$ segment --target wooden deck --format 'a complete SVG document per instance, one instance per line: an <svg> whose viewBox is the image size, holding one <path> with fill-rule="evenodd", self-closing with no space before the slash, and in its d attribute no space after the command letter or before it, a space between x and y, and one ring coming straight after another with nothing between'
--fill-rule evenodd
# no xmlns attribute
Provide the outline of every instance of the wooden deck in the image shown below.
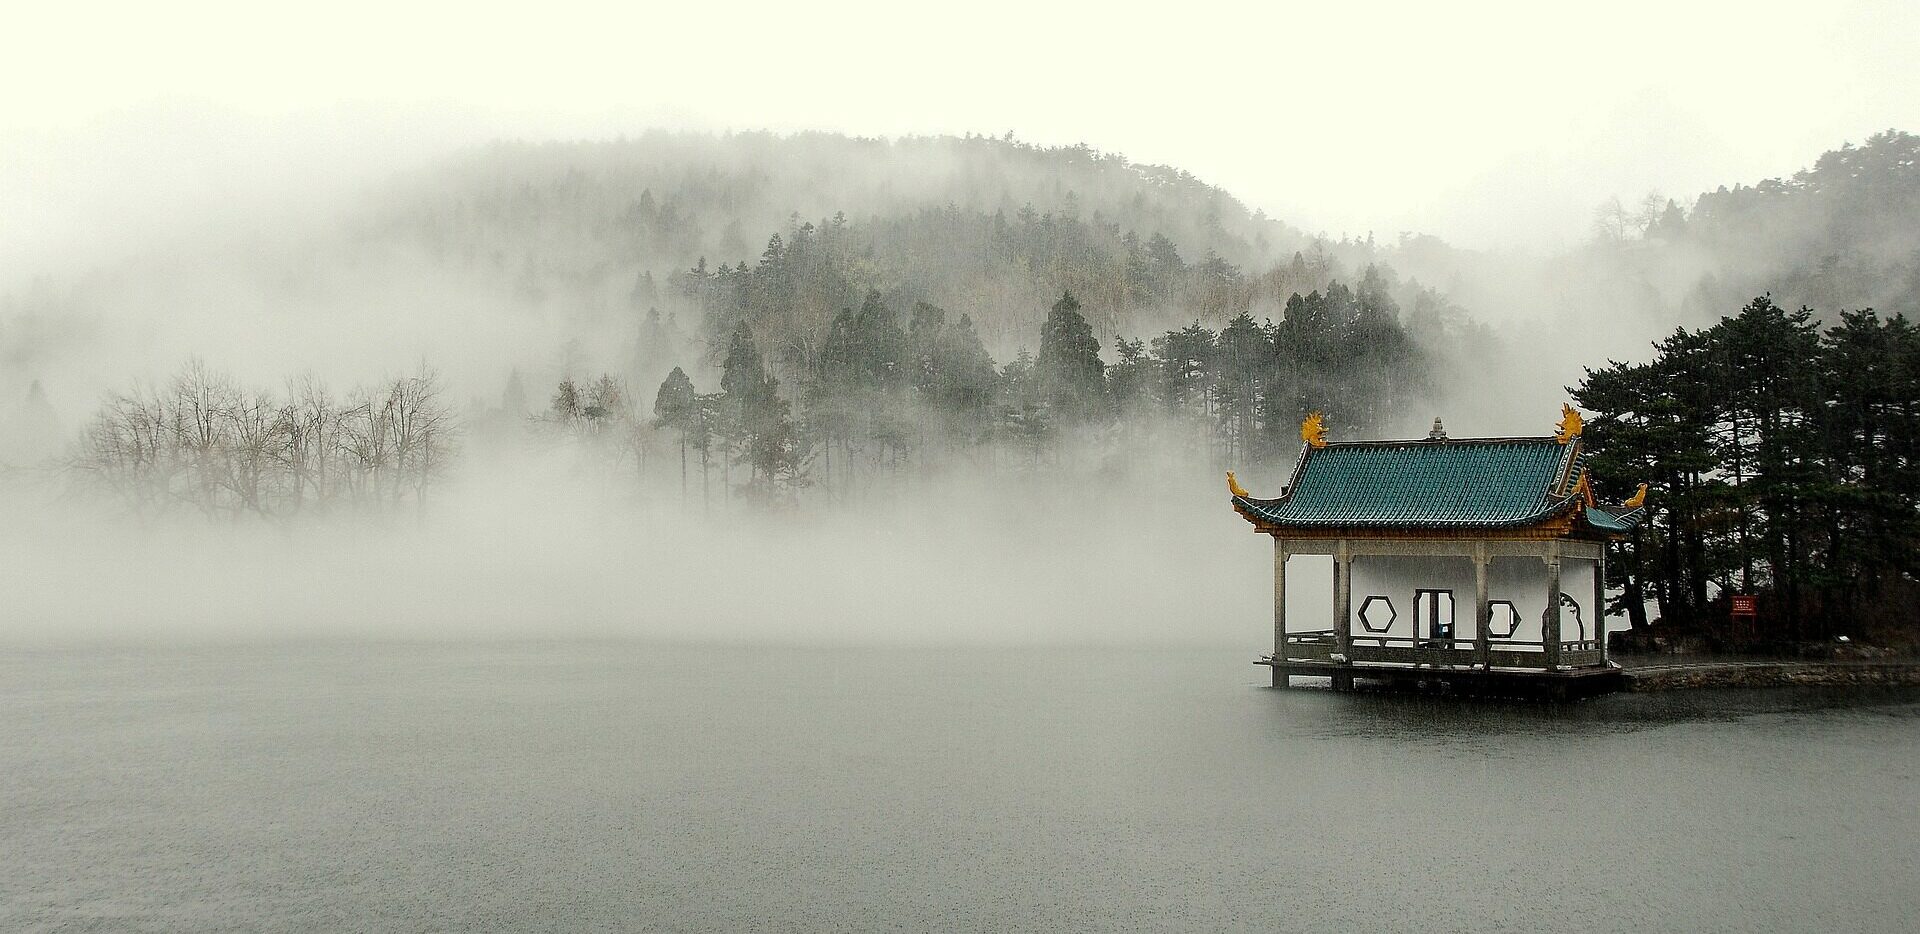
<svg viewBox="0 0 1920 934"><path fill-rule="evenodd" d="M1920 661L1912 658L1824 660L1710 657L1686 659L1670 657L1627 656L1620 663L1544 670L1539 651L1516 653L1526 665L1510 667L1442 663L1455 656L1447 649L1421 650L1417 656L1398 653L1382 657L1356 647L1349 662L1300 657L1291 651L1283 662L1267 657L1255 663L1272 670L1276 687L1286 686L1295 677L1328 678L1335 690L1351 690L1364 681L1390 689L1425 690L1464 695L1566 699L1591 697L1616 692L1652 692L1677 690L1803 687L1920 688ZM1399 659L1421 658L1418 664Z"/></svg>
<svg viewBox="0 0 1920 934"><path fill-rule="evenodd" d="M1533 667L1519 668L1440 667L1361 662L1344 663L1289 658L1278 662L1269 657L1255 663L1273 670L1275 687L1287 686L1292 677L1326 677L1336 690L1351 690L1362 680L1396 688L1422 688L1466 695L1570 699L1595 696L1623 689L1622 670L1611 665L1549 670L1539 667L1536 653Z"/></svg>
<svg viewBox="0 0 1920 934"><path fill-rule="evenodd" d="M1545 644L1535 641L1497 640L1490 643L1484 659L1472 639L1437 639L1353 634L1345 658L1352 663L1372 663L1441 668L1547 669L1548 661ZM1333 662L1338 653L1335 635L1330 631L1287 634L1284 661ZM1600 667L1603 659L1599 644L1591 639L1560 642L1559 668Z"/></svg>
<svg viewBox="0 0 1920 934"><path fill-rule="evenodd" d="M1497 640L1483 649L1470 639L1423 639L1354 634L1344 654L1339 652L1333 631L1287 633L1283 657L1268 656L1256 663L1272 669L1274 687L1287 687L1293 677L1328 677L1337 690L1352 689L1359 680L1399 687L1426 688L1455 693L1500 696L1563 698L1586 697L1622 690L1620 668L1605 663L1598 643L1588 640L1559 643L1558 666L1549 666L1548 646L1540 642Z"/></svg>

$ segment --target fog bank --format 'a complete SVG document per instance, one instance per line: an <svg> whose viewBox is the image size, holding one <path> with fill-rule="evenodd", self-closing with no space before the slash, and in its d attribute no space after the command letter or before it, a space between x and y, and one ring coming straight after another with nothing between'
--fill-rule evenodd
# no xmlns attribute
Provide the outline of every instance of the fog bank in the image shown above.
<svg viewBox="0 0 1920 934"><path fill-rule="evenodd" d="M1145 644L1260 640L1269 606L1270 547L1228 508L1221 478L1198 469L1149 477L1040 476L991 486L957 477L936 481L892 499L817 512L703 517L698 497L643 500L580 485L540 486L509 470L461 476L421 516L316 524L294 529L203 523L186 516L144 526L14 496L9 511L23 518L0 529L0 555L16 579L0 641L16 645L306 639L508 639L587 636L650 640L791 642Z"/></svg>

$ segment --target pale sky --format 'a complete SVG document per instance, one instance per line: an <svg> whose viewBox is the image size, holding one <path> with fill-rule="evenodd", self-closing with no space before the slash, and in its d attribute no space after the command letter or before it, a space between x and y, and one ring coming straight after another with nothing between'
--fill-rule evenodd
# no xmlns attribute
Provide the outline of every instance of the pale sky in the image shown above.
<svg viewBox="0 0 1920 934"><path fill-rule="evenodd" d="M511 7L334 2L303 7L248 3L46 4L9 13L0 60L0 205L52 226L68 202L95 210L160 189L212 190L238 172L270 187L286 165L416 158L494 136L605 136L659 126L713 129L835 130L858 134L1006 132L1040 143L1083 142L1142 161L1178 165L1291 223L1336 235L1421 229L1469 246L1552 248L1585 235L1593 207L1611 194L1632 202L1651 188L1682 198L1721 184L1788 174L1825 150L1891 126L1920 131L1920 3L1895 0L1813 4L1638 2L1566 5L1541 3L1067 4L987 3L584 4L553 2ZM178 213L178 204L155 202L149 213Z"/></svg>

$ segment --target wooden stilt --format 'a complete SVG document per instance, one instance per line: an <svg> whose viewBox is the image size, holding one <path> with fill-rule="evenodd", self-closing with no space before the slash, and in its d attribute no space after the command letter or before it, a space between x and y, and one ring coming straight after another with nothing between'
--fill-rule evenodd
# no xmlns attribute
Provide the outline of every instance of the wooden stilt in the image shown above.
<svg viewBox="0 0 1920 934"><path fill-rule="evenodd" d="M1475 616L1476 621L1475 640L1476 663L1483 669L1490 667L1491 652L1490 639L1490 611L1488 577L1488 557L1484 543L1476 543L1473 559L1476 591Z"/></svg>
<svg viewBox="0 0 1920 934"><path fill-rule="evenodd" d="M1561 612L1560 603L1561 587L1560 580L1561 566L1559 550L1556 543L1549 543L1545 557L1548 578L1546 598L1547 606L1543 620L1543 638L1547 670L1554 670L1560 666L1561 652Z"/></svg>
<svg viewBox="0 0 1920 934"><path fill-rule="evenodd" d="M1286 572L1289 555L1286 541L1276 535L1274 539L1274 659L1278 664L1286 661L1286 613L1287 609L1286 586ZM1277 664L1273 671L1273 687L1283 688L1290 686L1290 678Z"/></svg>
<svg viewBox="0 0 1920 934"><path fill-rule="evenodd" d="M1606 549L1603 543L1599 557L1595 563L1594 607L1592 611L1595 621L1595 629L1594 636L1598 650L1601 665L1605 666L1609 663L1607 621L1605 606Z"/></svg>
<svg viewBox="0 0 1920 934"><path fill-rule="evenodd" d="M1334 621L1336 650L1343 658L1350 659L1352 650L1351 626L1352 616L1352 591L1351 582L1352 552L1348 541L1340 540L1336 546L1335 577Z"/></svg>

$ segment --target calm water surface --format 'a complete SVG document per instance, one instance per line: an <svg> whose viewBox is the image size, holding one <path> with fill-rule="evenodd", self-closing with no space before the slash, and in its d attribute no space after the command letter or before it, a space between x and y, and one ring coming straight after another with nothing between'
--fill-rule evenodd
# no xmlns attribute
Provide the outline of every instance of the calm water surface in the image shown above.
<svg viewBox="0 0 1920 934"><path fill-rule="evenodd" d="M1763 692L1623 696L1563 707L1263 690L1249 649L1159 651L705 648L579 643L460 646L369 645L0 653L0 930L1101 930L1912 931L1920 927L1920 697Z"/></svg>

